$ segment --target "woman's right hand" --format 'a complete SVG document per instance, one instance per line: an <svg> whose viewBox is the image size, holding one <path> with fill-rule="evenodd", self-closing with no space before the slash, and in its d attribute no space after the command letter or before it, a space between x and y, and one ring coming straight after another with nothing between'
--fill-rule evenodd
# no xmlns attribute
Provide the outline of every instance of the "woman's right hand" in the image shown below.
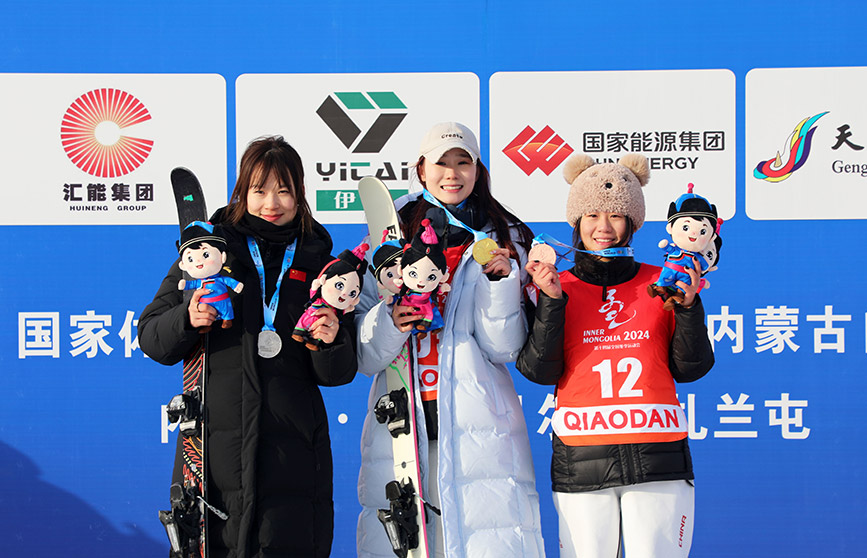
<svg viewBox="0 0 867 558"><path fill-rule="evenodd" d="M188 312L191 325L201 333L207 333L218 316L215 308L208 304L198 302L203 295L210 293L209 289L201 288L194 291L188 307Z"/></svg>
<svg viewBox="0 0 867 558"><path fill-rule="evenodd" d="M400 332L409 332L413 327L414 323L418 320L419 308L412 306L403 305L398 302L393 305L392 312L392 317L394 324Z"/></svg>
<svg viewBox="0 0 867 558"><path fill-rule="evenodd" d="M562 288L560 282L559 275L556 268L553 264L537 261L530 261L524 266L538 288L549 297L554 298L562 298Z"/></svg>

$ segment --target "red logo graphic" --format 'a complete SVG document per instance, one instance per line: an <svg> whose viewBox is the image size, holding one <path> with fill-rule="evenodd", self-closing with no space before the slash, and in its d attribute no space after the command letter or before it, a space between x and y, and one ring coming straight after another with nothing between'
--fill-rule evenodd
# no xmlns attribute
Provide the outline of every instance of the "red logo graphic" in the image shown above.
<svg viewBox="0 0 867 558"><path fill-rule="evenodd" d="M64 115L61 127L61 141L66 154L75 165L88 174L102 178L112 178L128 174L137 168L145 161L152 149L154 141L120 135L122 129L152 119L147 109L135 96L121 90L104 88L91 91L81 96L72 103Z"/></svg>
<svg viewBox="0 0 867 558"><path fill-rule="evenodd" d="M538 134L528 125L502 152L508 157L528 176L538 168L548 176L574 151L566 142L547 125Z"/></svg>

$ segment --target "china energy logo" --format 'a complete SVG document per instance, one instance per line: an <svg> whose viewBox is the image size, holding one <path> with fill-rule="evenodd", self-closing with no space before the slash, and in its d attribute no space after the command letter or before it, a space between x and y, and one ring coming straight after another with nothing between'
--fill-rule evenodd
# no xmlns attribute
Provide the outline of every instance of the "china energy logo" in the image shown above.
<svg viewBox="0 0 867 558"><path fill-rule="evenodd" d="M394 133L407 114L407 107L394 92L336 92L327 97L316 111L319 116L343 144L354 153L378 153ZM359 114L368 111L379 111L378 116L362 136L362 130L350 116L351 112Z"/></svg>
<svg viewBox="0 0 867 558"><path fill-rule="evenodd" d="M517 165L523 172L529 176L537 169L549 175L575 150L547 125L538 134L528 125L503 149L503 153Z"/></svg>
<svg viewBox="0 0 867 558"><path fill-rule="evenodd" d="M146 160L152 149L154 141L121 135L122 129L150 120L151 116L146 107L135 97L127 92L115 89L101 88L83 94L72 103L64 115L61 126L61 141L66 154L77 167L88 174L102 178L112 178L128 174L137 168Z"/></svg>
<svg viewBox="0 0 867 558"><path fill-rule="evenodd" d="M829 112L827 111L802 120L795 128L792 133L787 139L784 149L787 153L787 161L783 161L779 150L775 158L759 162L753 173L755 178L771 182L780 182L788 178L793 173L803 166L809 156L813 135L816 129L815 122Z"/></svg>

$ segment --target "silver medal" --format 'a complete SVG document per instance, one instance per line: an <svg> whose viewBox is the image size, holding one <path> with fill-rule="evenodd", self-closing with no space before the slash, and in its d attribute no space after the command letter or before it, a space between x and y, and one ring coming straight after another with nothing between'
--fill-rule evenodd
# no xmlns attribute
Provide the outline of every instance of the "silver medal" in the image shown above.
<svg viewBox="0 0 867 558"><path fill-rule="evenodd" d="M279 353L282 347L282 340L277 332L269 330L262 330L258 336L258 354L263 358L273 358Z"/></svg>

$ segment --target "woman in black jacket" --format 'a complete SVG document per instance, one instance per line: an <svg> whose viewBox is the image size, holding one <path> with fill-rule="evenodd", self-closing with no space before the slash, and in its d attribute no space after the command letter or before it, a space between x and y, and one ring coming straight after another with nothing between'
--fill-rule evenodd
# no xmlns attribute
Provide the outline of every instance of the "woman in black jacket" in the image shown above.
<svg viewBox="0 0 867 558"><path fill-rule="evenodd" d="M646 157L626 154L618 163L595 164L591 157L579 155L569 159L563 171L571 187L567 204L567 219L574 228L575 267L559 274L553 264L533 260L533 252L526 267L539 291L530 335L517 361L517 367L530 381L557 386L557 402L553 420L553 455L551 469L555 506L559 513L561 556L604 557L617 556L622 542L629 557L688 556L692 536L694 500L693 475L685 416L677 400L674 383L695 381L710 370L714 360L704 321L704 310L696 292L699 275L690 269L691 284L677 283L686 292L682 304L671 311L664 310L662 300L647 295L646 287L658 277L660 268L635 262L629 245L633 233L643 225L645 212L641 187L650 179Z"/></svg>
<svg viewBox="0 0 867 558"><path fill-rule="evenodd" d="M207 290L197 289L187 305L177 287L182 273L175 262L150 305L143 311L139 323L139 342L144 352L160 364L175 365L197 344L203 331L210 328L207 359L206 432L208 503L229 515L225 521L210 513L207 535L210 557L224 557L329 556L333 534L332 461L326 411L318 386L337 386L350 382L356 373L355 331L352 319L339 319L331 309L324 307L310 331L324 345L313 352L290 337L309 297L311 283L330 260L332 245L328 232L313 219L305 199L302 163L296 151L278 136L252 141L242 158L238 180L228 206L217 211L212 218L216 232L225 239L230 256L227 268L232 277L244 283L244 290L233 299L235 318L230 328L212 327L217 315L213 307L198 301Z"/></svg>

